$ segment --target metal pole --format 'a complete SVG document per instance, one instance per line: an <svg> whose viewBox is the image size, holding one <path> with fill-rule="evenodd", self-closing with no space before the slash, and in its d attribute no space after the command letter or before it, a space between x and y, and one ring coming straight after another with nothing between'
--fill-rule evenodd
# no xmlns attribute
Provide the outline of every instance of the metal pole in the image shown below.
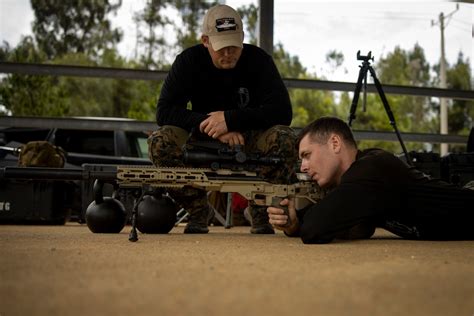
<svg viewBox="0 0 474 316"><path fill-rule="evenodd" d="M446 67L445 52L444 29L444 16L441 12L439 18L440 23L441 35L441 48L440 71L440 88L444 89L447 87L446 76ZM440 98L440 134L448 134L448 107L446 98ZM443 156L448 153L449 148L447 143L441 143L440 151L440 155Z"/></svg>
<svg viewBox="0 0 474 316"><path fill-rule="evenodd" d="M274 12L274 0L260 0L259 11L259 26L258 45L263 49L271 56L273 52L273 34Z"/></svg>
<svg viewBox="0 0 474 316"><path fill-rule="evenodd" d="M446 18L451 18L454 13L459 9L459 4L456 4L456 10L450 13L446 16L441 12L439 16L439 21L441 36L441 44L440 73L440 89L446 89L447 85L446 72L445 45L444 31L447 24L445 24ZM447 99L443 98L440 98L440 134L444 135L448 133L448 108ZM443 156L447 154L449 150L448 144L442 143L440 146L440 155ZM432 20L432 25L436 24Z"/></svg>

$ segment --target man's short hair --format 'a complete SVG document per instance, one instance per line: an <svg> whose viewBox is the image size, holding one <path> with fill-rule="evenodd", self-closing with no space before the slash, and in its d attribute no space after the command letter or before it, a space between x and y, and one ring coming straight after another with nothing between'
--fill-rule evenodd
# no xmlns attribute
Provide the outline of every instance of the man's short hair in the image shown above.
<svg viewBox="0 0 474 316"><path fill-rule="evenodd" d="M352 133L351 129L348 124L340 119L335 117L321 117L317 119L302 129L298 136L297 145L298 146L303 138L308 134L312 141L321 144L326 144L329 139L330 135L334 133L342 137L345 143L354 147L357 148L357 144Z"/></svg>

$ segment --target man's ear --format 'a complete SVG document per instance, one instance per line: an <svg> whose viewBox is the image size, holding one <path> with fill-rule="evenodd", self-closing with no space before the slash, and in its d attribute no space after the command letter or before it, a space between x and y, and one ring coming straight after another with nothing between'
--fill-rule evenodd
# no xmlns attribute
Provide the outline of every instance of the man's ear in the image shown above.
<svg viewBox="0 0 474 316"><path fill-rule="evenodd" d="M337 154L341 151L342 145L342 141L341 137L337 134L332 134L329 139L329 143L331 147L332 150Z"/></svg>
<svg viewBox="0 0 474 316"><path fill-rule="evenodd" d="M206 35L202 35L201 37L201 41L204 46L204 47L208 48L209 44L209 37Z"/></svg>

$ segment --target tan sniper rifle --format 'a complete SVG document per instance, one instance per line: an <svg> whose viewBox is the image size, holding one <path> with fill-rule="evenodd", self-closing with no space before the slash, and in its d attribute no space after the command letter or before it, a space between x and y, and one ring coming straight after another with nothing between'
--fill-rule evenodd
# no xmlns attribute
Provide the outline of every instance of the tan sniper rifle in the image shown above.
<svg viewBox="0 0 474 316"><path fill-rule="evenodd" d="M307 181L287 185L285 184L273 184L263 180L257 176L255 172L241 171L234 171L226 169L213 170L211 169L189 168L157 168L145 166L117 166L117 182L119 186L125 188L130 187L134 188L146 185L158 188L182 188L185 186L190 186L208 191L231 192L237 192L247 199L253 201L257 204L262 205L275 205L275 199L281 199L289 197L314 203L321 199L322 190L313 182Z"/></svg>
<svg viewBox="0 0 474 316"><path fill-rule="evenodd" d="M286 198L294 198L298 209L308 203L316 203L323 197L324 193L314 181L301 177L303 181L292 184L275 184L262 180L255 172L243 171L235 171L227 169L175 168L158 168L149 166L119 165L101 165L85 164L82 169L44 168L31 167L27 168L15 167L8 167L0 168L0 178L56 180L92 180L113 183L124 189L133 188L142 190L142 196L151 188L182 188L188 186L208 191L217 191L225 193L236 192L258 205L272 205L280 207L280 201ZM132 230L129 240L134 241L138 240L136 230L137 202L132 213Z"/></svg>
<svg viewBox="0 0 474 316"><path fill-rule="evenodd" d="M228 193L237 192L249 201L255 202L255 204L269 206L271 205L283 208L288 215L287 207L280 206L280 202L285 198L294 198L297 206L299 208L309 203L315 203L323 197L323 192L315 182L311 181L304 181L292 184L273 184L263 180L257 176L255 172L243 171L234 171L226 169L220 169L216 170L210 169L188 168L160 168L137 166L117 166L117 182L119 186L124 188L131 187L149 186L157 188L181 188L189 186L207 191L218 191L224 193ZM130 241L137 241L137 236L134 231L136 218L136 212L132 212L132 231L130 237Z"/></svg>

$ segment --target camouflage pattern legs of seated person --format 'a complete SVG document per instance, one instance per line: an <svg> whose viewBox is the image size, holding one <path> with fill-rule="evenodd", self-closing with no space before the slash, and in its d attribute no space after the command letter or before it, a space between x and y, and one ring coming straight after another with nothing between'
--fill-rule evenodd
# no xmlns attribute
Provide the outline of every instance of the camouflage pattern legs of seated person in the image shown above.
<svg viewBox="0 0 474 316"><path fill-rule="evenodd" d="M296 136L293 130L287 126L277 125L267 130L261 131L252 131L244 133L246 152L260 151L264 156L282 157L286 158L285 163L277 166L270 166L262 167L260 175L269 182L276 183L290 183L295 181L295 166L297 159L295 147ZM190 134L185 130L174 126L162 126L148 138L149 157L155 166L166 167L194 167L184 165L182 148L188 139ZM186 188L182 190L169 190L170 195L189 213L189 221L183 233L207 233L209 220L212 216L205 191L193 188ZM251 233L260 234L273 234L274 230L268 221L266 207L250 203L251 227Z"/></svg>

